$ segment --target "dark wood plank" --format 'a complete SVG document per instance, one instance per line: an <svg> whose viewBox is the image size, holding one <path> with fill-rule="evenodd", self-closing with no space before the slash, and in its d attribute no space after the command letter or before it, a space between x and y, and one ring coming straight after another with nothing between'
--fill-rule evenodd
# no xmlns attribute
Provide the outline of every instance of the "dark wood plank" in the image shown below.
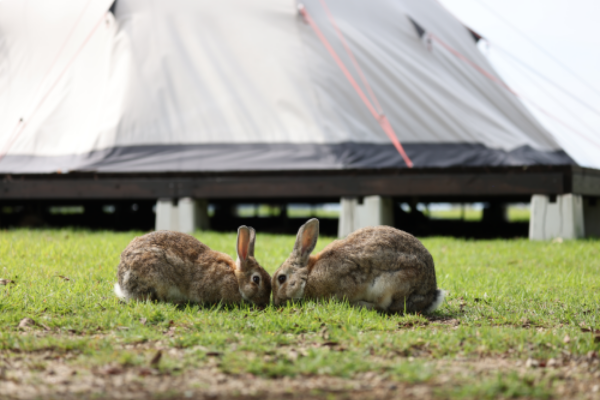
<svg viewBox="0 0 600 400"><path fill-rule="evenodd" d="M278 197L353 196L382 195L391 196L497 195L548 194L563 193L564 187L561 174L493 175L462 174L458 175L433 174L416 176L406 175L386 176L374 175L347 177L297 177L290 179L269 177L258 179L224 179L217 181L194 182L192 197L205 198L215 197L226 198Z"/></svg>
<svg viewBox="0 0 600 400"><path fill-rule="evenodd" d="M0 199L155 199L163 197L184 197L232 199L276 198L315 198L376 195L393 196L482 196L548 194L563 194L566 189L565 172L527 172L491 173L483 171L464 173L441 173L397 174L383 173L313 174L286 176L282 175L202 177L158 177L146 178L142 176L117 178L80 177L75 180L67 175L45 180L41 177L5 180L0 183ZM574 183L575 187L595 188L596 180L584 184Z"/></svg>
<svg viewBox="0 0 600 400"><path fill-rule="evenodd" d="M573 172L572 179L572 192L576 194L587 196L600 196L600 171L591 169L584 169L578 168Z"/></svg>

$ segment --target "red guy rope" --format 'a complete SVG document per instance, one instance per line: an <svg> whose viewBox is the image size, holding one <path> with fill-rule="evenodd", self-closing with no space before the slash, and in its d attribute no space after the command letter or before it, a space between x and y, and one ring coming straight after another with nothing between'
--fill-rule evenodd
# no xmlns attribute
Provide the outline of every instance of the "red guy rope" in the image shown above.
<svg viewBox="0 0 600 400"><path fill-rule="evenodd" d="M373 106L342 61L337 54L303 5L299 5L298 10L315 32L317 36L321 41L345 76L376 120L377 120L383 130L389 138L401 156L408 167L412 168L413 164L403 148L386 116L377 112ZM339 34L341 34L337 28L336 28Z"/></svg>

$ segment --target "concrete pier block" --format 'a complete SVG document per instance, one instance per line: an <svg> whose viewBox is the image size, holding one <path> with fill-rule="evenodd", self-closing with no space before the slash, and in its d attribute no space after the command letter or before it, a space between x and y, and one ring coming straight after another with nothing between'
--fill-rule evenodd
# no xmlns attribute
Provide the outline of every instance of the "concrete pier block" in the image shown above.
<svg viewBox="0 0 600 400"><path fill-rule="evenodd" d="M155 230L167 230L178 231L186 233L191 233L198 229L203 230L209 229L208 205L208 201L189 198L182 198L176 203L171 199L159 199L156 208L156 217Z"/></svg>
<svg viewBox="0 0 600 400"><path fill-rule="evenodd" d="M189 198L181 198L178 203L178 222L179 232L190 233L194 232L196 227L197 211L197 207L196 203L193 199Z"/></svg>
<svg viewBox="0 0 600 400"><path fill-rule="evenodd" d="M356 210L358 203L358 199L356 198L345 197L341 199L341 204L339 220L338 225L338 237L341 238L345 237L356 229L357 225L354 220L358 218Z"/></svg>
<svg viewBox="0 0 600 400"><path fill-rule="evenodd" d="M558 195L555 202L551 202L549 196L543 195L533 195L531 201L531 212L529 230L529 236L530 240L550 240L559 237L563 239L575 239L584 237L585 233L584 222L584 210L582 197L578 195L568 194L563 195Z"/></svg>
<svg viewBox="0 0 600 400"><path fill-rule="evenodd" d="M392 198L377 196L368 196L363 199L363 204L360 205L357 198L342 198L339 223L338 228L338 237L344 237L358 229L366 227L384 225L393 226L394 222L394 210Z"/></svg>
<svg viewBox="0 0 600 400"><path fill-rule="evenodd" d="M197 230L205 230L209 229L208 204L207 200L202 200L188 198L181 198L178 203L178 222L179 231L186 233L191 233Z"/></svg>
<svg viewBox="0 0 600 400"><path fill-rule="evenodd" d="M177 205L175 205L173 199L168 198L158 199L156 206L155 230L178 230L178 214Z"/></svg>

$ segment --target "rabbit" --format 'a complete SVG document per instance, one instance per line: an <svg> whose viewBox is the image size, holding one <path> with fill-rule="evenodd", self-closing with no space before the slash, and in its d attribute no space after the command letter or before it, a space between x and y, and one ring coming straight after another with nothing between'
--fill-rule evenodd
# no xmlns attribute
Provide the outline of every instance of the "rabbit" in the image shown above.
<svg viewBox="0 0 600 400"><path fill-rule="evenodd" d="M437 288L434 264L432 256L419 240L406 232L387 226L368 227L356 231L344 239L338 240L330 244L322 251L315 255L311 255L317 242L319 231L319 220L311 219L299 228L293 251L272 277L273 299L274 305L278 306L288 301L297 301L303 299L333 299L346 300L354 305L391 313L416 312L432 313L444 300L445 292Z"/></svg>
<svg viewBox="0 0 600 400"><path fill-rule="evenodd" d="M133 239L121 254L121 261L118 267L118 282L114 287L115 294L123 300L154 300L178 303L182 302L239 304L245 300L261 307L269 305L271 293L271 280L269 275L254 258L255 231L252 227L240 226L238 230L236 249L238 258L235 262L230 256L213 250L190 235L172 231L156 231Z"/></svg>

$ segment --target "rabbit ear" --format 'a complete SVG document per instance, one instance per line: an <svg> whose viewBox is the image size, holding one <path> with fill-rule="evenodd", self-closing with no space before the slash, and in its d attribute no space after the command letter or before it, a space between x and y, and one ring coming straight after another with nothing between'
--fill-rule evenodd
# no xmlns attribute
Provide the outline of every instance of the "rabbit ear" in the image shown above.
<svg viewBox="0 0 600 400"><path fill-rule="evenodd" d="M256 236L256 232L254 228L252 227L248 227L250 235L249 241L248 254L250 256L254 257L254 253Z"/></svg>
<svg viewBox="0 0 600 400"><path fill-rule="evenodd" d="M318 239L319 231L319 223L318 219L314 218L308 221L299 229L296 240L293 253L302 259L306 258L307 259L315 247Z"/></svg>
<svg viewBox="0 0 600 400"><path fill-rule="evenodd" d="M237 254L239 262L242 267L248 258L249 255L250 239L251 236L250 231L247 227L243 225L238 228L237 242L236 249Z"/></svg>

